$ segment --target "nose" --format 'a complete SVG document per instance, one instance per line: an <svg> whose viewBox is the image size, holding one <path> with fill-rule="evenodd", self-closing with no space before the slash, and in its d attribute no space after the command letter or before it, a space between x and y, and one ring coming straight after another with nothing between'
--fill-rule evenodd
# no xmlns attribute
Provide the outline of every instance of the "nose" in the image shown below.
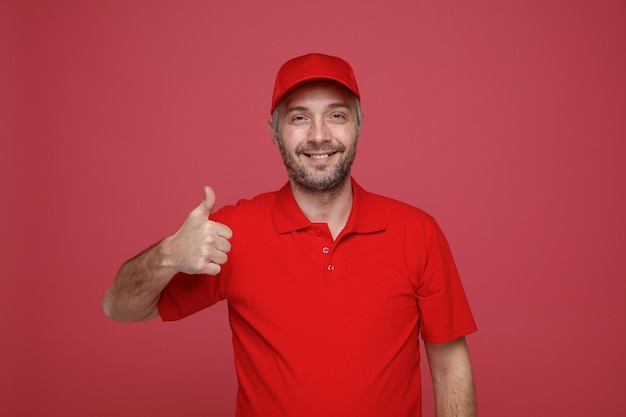
<svg viewBox="0 0 626 417"><path fill-rule="evenodd" d="M310 126L308 137L308 142L315 142L320 143L332 140L331 139L330 131L328 127L323 118L320 117L313 120Z"/></svg>

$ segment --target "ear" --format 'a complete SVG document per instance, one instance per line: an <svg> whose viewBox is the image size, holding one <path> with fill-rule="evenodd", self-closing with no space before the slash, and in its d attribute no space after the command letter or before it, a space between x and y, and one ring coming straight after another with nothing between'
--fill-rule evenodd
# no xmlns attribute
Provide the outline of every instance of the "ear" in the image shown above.
<svg viewBox="0 0 626 417"><path fill-rule="evenodd" d="M357 127L357 139L359 137L363 127L364 117L364 115L361 111L360 114L359 113L358 118L360 118L360 123L357 122L358 126Z"/></svg>
<svg viewBox="0 0 626 417"><path fill-rule="evenodd" d="M275 136L274 131L273 119L270 117L268 120L268 126L270 135L274 144L274 145L278 147L278 138Z"/></svg>

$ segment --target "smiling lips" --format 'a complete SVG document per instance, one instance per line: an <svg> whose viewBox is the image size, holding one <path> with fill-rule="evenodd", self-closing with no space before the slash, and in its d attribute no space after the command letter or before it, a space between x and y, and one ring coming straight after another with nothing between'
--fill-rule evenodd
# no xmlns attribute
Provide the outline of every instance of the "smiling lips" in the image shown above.
<svg viewBox="0 0 626 417"><path fill-rule="evenodd" d="M333 153L315 154L311 154L303 153L308 157L317 160L322 160L327 158L330 156L335 154L337 152L331 152Z"/></svg>
<svg viewBox="0 0 626 417"><path fill-rule="evenodd" d="M346 150L341 146L331 146L325 145L317 146L309 144L309 146L303 146L295 151L299 154L302 154L313 160L320 161L327 159L336 154Z"/></svg>

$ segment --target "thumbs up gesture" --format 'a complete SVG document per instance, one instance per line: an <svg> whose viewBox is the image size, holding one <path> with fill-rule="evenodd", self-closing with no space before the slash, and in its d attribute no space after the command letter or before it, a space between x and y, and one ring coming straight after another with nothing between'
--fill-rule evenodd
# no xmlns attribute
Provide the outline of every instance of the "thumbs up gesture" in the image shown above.
<svg viewBox="0 0 626 417"><path fill-rule="evenodd" d="M225 264L228 258L227 254L231 248L229 240L232 236L232 230L226 225L209 220L209 215L215 205L216 197L212 188L205 186L204 191L205 197L198 207L191 211L181 228L173 235L165 239L161 245L163 252L165 266L172 267L175 271L191 274L200 274L217 275L221 270L221 265Z"/></svg>

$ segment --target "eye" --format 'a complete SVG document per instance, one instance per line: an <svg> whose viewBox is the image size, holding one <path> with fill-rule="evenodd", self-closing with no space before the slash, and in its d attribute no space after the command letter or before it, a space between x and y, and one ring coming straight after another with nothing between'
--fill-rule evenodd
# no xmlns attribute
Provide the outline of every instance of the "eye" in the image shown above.
<svg viewBox="0 0 626 417"><path fill-rule="evenodd" d="M297 123L295 124L302 122L306 119L305 116L301 115L294 115L289 118L290 123Z"/></svg>
<svg viewBox="0 0 626 417"><path fill-rule="evenodd" d="M332 120L341 121L346 120L346 115L342 113L332 113L330 117L331 117Z"/></svg>

